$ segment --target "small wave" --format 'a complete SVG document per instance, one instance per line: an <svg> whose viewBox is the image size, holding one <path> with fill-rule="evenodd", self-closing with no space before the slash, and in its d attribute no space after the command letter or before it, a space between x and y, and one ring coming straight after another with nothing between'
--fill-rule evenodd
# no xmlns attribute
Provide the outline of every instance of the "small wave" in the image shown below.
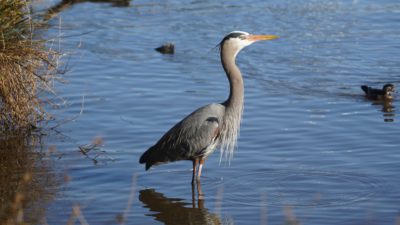
<svg viewBox="0 0 400 225"><path fill-rule="evenodd" d="M365 200L376 194L381 182L364 174L309 170L298 170L294 171L290 170L267 170L265 171L251 172L234 178L225 183L225 201L231 202L235 204L239 204L256 206L271 205L280 206L284 205L310 207L348 205ZM266 195L268 201L260 202L260 197ZM252 192L245 191L248 187L252 187Z"/></svg>

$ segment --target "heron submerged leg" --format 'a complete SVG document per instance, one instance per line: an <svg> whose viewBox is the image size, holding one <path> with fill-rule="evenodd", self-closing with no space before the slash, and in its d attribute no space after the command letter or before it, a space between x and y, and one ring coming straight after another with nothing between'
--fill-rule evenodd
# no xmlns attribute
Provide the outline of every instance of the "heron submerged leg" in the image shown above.
<svg viewBox="0 0 400 225"><path fill-rule="evenodd" d="M197 182L191 184L192 188L192 208L196 208L196 189L197 191L197 208L202 209L204 208L204 195L202 191L201 184L199 180L197 180ZM195 186L196 184L196 188Z"/></svg>
<svg viewBox="0 0 400 225"><path fill-rule="evenodd" d="M193 170L192 179L192 183L193 185L196 176L197 170L197 166L199 162L199 161L198 159L194 159L193 161L192 159L193 165Z"/></svg>
<svg viewBox="0 0 400 225"><path fill-rule="evenodd" d="M195 189L193 179L191 184L192 188L192 208L196 208L195 202L196 200L195 193Z"/></svg>
<svg viewBox="0 0 400 225"><path fill-rule="evenodd" d="M200 209L200 205L203 204L204 207L204 201L203 203L204 197L204 195L202 191L201 184L200 180L198 179L196 183L198 198L198 206Z"/></svg>

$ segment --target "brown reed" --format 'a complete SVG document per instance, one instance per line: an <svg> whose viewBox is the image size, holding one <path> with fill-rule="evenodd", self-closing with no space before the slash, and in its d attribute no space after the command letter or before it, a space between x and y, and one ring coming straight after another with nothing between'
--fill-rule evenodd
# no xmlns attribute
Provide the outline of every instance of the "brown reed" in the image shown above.
<svg viewBox="0 0 400 225"><path fill-rule="evenodd" d="M40 40L35 34L34 29L36 25L29 7L29 1L21 0L0 0L0 130L9 130L31 128L36 126L38 122L49 117L43 109L44 102L38 96L44 91L52 91L51 83L59 73L57 69L57 62L59 55L54 51L47 48L45 40Z"/></svg>

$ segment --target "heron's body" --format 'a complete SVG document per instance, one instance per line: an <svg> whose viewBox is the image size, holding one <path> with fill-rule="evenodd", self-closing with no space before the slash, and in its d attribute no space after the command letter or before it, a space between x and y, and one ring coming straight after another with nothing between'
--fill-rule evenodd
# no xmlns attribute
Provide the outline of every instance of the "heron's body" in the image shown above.
<svg viewBox="0 0 400 225"><path fill-rule="evenodd" d="M166 133L163 136L155 145L151 147L144 153L140 159L140 163L146 163L146 170L150 168L153 165L180 160L186 160L205 159L213 152L215 148L220 142L220 128L224 120L225 106L221 104L210 104L196 110L174 126Z"/></svg>
<svg viewBox="0 0 400 225"><path fill-rule="evenodd" d="M378 89L374 88L364 85L361 86L361 88L365 93L367 98L374 100L389 100L393 99L394 95L395 89L394 85L390 84L385 84L382 89Z"/></svg>
<svg viewBox="0 0 400 225"><path fill-rule="evenodd" d="M221 61L230 84L230 93L228 99L224 102L219 104L215 103L204 106L193 112L174 126L166 133L161 138L157 143L144 152L139 161L146 164L146 170L154 165L181 160L189 160L193 161L193 182L196 176L198 162L200 164L198 169L197 180L201 175L201 170L205 159L219 146L222 152L225 152L231 155L235 147L237 138L239 131L241 118L243 107L244 93L243 80L240 71L235 62L236 56L239 51L246 46L260 40L269 40L277 38L277 36L269 35L251 35L245 32L235 31L227 35L220 44L221 50Z"/></svg>

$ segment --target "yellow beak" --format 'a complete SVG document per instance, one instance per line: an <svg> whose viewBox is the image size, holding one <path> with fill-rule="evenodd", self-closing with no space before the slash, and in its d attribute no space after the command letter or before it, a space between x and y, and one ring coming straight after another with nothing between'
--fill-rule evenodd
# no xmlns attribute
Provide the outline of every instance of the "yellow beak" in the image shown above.
<svg viewBox="0 0 400 225"><path fill-rule="evenodd" d="M279 38L279 36L273 35L248 35L246 39L250 41L257 41L268 40L272 40L278 38Z"/></svg>

